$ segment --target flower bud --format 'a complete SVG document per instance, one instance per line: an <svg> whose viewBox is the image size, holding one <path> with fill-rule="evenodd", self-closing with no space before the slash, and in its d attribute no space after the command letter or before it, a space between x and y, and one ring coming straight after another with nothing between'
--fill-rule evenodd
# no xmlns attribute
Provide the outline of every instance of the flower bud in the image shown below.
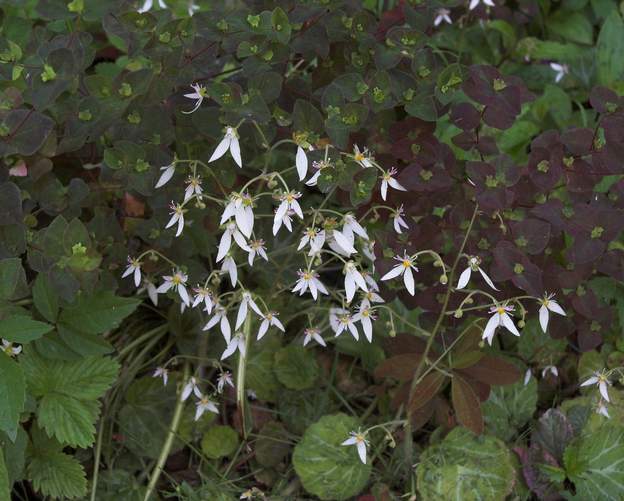
<svg viewBox="0 0 624 501"><path fill-rule="evenodd" d="M267 182L267 187L270 189L275 189L278 185L278 181L273 178Z"/></svg>
<svg viewBox="0 0 624 501"><path fill-rule="evenodd" d="M392 337L396 337L396 333L397 334L395 330L393 329L389 331L389 336Z"/></svg>
<svg viewBox="0 0 624 501"><path fill-rule="evenodd" d="M479 348L484 348L485 344L484 340L480 340L480 342L478 344Z"/></svg>
<svg viewBox="0 0 624 501"><path fill-rule="evenodd" d="M467 298L465 301L466 304L473 304L474 302L475 301L471 298Z"/></svg>
<svg viewBox="0 0 624 501"><path fill-rule="evenodd" d="M456 318L462 318L463 315L463 311L460 309L459 309L455 311L454 316Z"/></svg>
<svg viewBox="0 0 624 501"><path fill-rule="evenodd" d="M520 328L524 328L525 326L526 325L524 320L522 319L518 321L518 327Z"/></svg>
<svg viewBox="0 0 624 501"><path fill-rule="evenodd" d="M446 285L448 282L448 278L446 274L440 276L439 280L441 284Z"/></svg>

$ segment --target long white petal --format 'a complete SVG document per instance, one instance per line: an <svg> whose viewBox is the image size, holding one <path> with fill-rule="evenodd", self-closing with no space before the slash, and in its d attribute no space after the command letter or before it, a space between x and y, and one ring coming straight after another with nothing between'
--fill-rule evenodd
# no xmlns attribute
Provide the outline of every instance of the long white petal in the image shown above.
<svg viewBox="0 0 624 501"><path fill-rule="evenodd" d="M230 356L236 351L237 347L237 340L233 338L228 344L226 348L220 358L222 361Z"/></svg>
<svg viewBox="0 0 624 501"><path fill-rule="evenodd" d="M354 269L353 274L353 279L354 277L356 283L364 292L368 292L368 288L366 282L360 272Z"/></svg>
<svg viewBox="0 0 624 501"><path fill-rule="evenodd" d="M407 191L407 189L400 184L396 179L392 178L391 177L388 181L388 184L393 188L396 190L403 191Z"/></svg>
<svg viewBox="0 0 624 501"><path fill-rule="evenodd" d="M242 162L239 142L238 138L234 136L231 139L229 147L231 155L239 167L242 168Z"/></svg>
<svg viewBox="0 0 624 501"><path fill-rule="evenodd" d="M333 236L336 242L343 251L348 254L357 253L356 249L353 246L345 236L341 232L337 230L333 230Z"/></svg>
<svg viewBox="0 0 624 501"><path fill-rule="evenodd" d="M472 271L470 267L467 267L461 274L456 288L461 289L465 288L469 281L470 280L471 272Z"/></svg>
<svg viewBox="0 0 624 501"><path fill-rule="evenodd" d="M610 402L610 401L607 389L607 383L603 381L602 381L598 384L600 393L604 399L608 402Z"/></svg>
<svg viewBox="0 0 624 501"><path fill-rule="evenodd" d="M539 310L539 322L542 329L544 333L546 333L549 320L549 312L547 307L543 305L542 305Z"/></svg>
<svg viewBox="0 0 624 501"><path fill-rule="evenodd" d="M171 165L164 170L155 186L155 188L159 188L166 184L166 183L170 181L173 176L175 171L175 166Z"/></svg>
<svg viewBox="0 0 624 501"><path fill-rule="evenodd" d="M381 184L381 196L384 201L386 201L387 195L388 182L384 179Z"/></svg>
<svg viewBox="0 0 624 501"><path fill-rule="evenodd" d="M233 236L235 241L240 248L248 252L250 249L245 239L242 234L242 233L237 230L233 231Z"/></svg>
<svg viewBox="0 0 624 501"><path fill-rule="evenodd" d="M411 268L406 268L404 273L403 275L404 279L404 283L406 287L408 292L413 296L415 295L415 287L413 275L412 270Z"/></svg>
<svg viewBox="0 0 624 501"><path fill-rule="evenodd" d="M136 287L138 288L141 282L141 269L140 267L136 267L134 271L134 282Z"/></svg>
<svg viewBox="0 0 624 501"><path fill-rule="evenodd" d="M209 163L215 161L223 156L230 147L231 138L229 136L225 136L217 146L215 150L209 160Z"/></svg>
<svg viewBox="0 0 624 501"><path fill-rule="evenodd" d="M369 342L372 342L372 334L373 330L372 327L372 323L369 317L362 317L361 322L365 336Z"/></svg>
<svg viewBox="0 0 624 501"><path fill-rule="evenodd" d="M251 222L250 220L249 213L242 207L235 211L235 220L237 225L241 232L245 237L250 238L252 233L253 225L253 211L251 214Z"/></svg>
<svg viewBox="0 0 624 501"><path fill-rule="evenodd" d="M500 290L496 288L492 281L486 273L479 267L478 270L483 278L489 286L493 289L497 291L499 291Z"/></svg>
<svg viewBox="0 0 624 501"><path fill-rule="evenodd" d="M181 284L180 283L177 287L179 296L181 298L185 305L189 306L190 304L190 299L188 293L188 292L185 286Z"/></svg>
<svg viewBox="0 0 624 501"><path fill-rule="evenodd" d="M349 437L349 438L342 442L341 445L345 446L349 445L353 445L357 443L357 441L356 437Z"/></svg>
<svg viewBox="0 0 624 501"><path fill-rule="evenodd" d="M489 344L492 345L492 339L496 329L499 324L498 313L494 313L494 314L489 320L483 332L482 339L487 339Z"/></svg>
<svg viewBox="0 0 624 501"><path fill-rule="evenodd" d="M511 318L506 312L499 316L501 316L501 320L504 327L508 329L511 333L517 336L520 336L520 334L516 327Z"/></svg>
<svg viewBox="0 0 624 501"><path fill-rule="evenodd" d="M351 302L355 294L356 290L356 284L352 273L347 273L345 276L345 284L344 282L345 288L347 304Z"/></svg>
<svg viewBox="0 0 624 501"><path fill-rule="evenodd" d="M247 301L243 300L240 304L239 307L236 320L235 326L235 330L238 330L241 325L242 325L244 321L247 316L248 310L248 306Z"/></svg>
<svg viewBox="0 0 624 501"><path fill-rule="evenodd" d="M563 316L566 316L566 313L556 301L551 300L548 302L548 306L547 308L551 311Z"/></svg>
<svg viewBox="0 0 624 501"><path fill-rule="evenodd" d="M383 276L381 277L381 281L383 281L391 279L397 277L401 275L405 269L402 264L400 264L395 266L388 272Z"/></svg>
<svg viewBox="0 0 624 501"><path fill-rule="evenodd" d="M180 215L178 220L178 224L176 234L175 236L177 237L182 233L184 226L184 219L183 215Z"/></svg>
<svg viewBox="0 0 624 501"><path fill-rule="evenodd" d="M366 455L367 453L366 448L366 444L362 441L357 443L357 445L356 445L359 457L363 464L366 464Z"/></svg>
<svg viewBox="0 0 624 501"><path fill-rule="evenodd" d="M285 332L285 329L283 325L279 319L274 316L271 321L272 322L270 323L283 332Z"/></svg>
<svg viewBox="0 0 624 501"><path fill-rule="evenodd" d="M231 327L228 319L226 315L224 314L223 314L220 320L220 329L223 336L226 342L226 343L230 343L231 339Z"/></svg>
<svg viewBox="0 0 624 501"><path fill-rule="evenodd" d="M304 150L301 146L298 146L296 156L296 168L299 176L299 180L302 181L306 178L308 167L308 160Z"/></svg>
<svg viewBox="0 0 624 501"><path fill-rule="evenodd" d="M227 254L231 246L231 231L226 230L222 236L219 244L217 257L215 262L220 262Z"/></svg>
<svg viewBox="0 0 624 501"><path fill-rule="evenodd" d="M270 323L267 319L264 319L261 324L257 335L257 340L260 340L266 333L269 327Z"/></svg>
<svg viewBox="0 0 624 501"><path fill-rule="evenodd" d="M580 387L596 384L599 380L599 378L595 376L593 376L591 377L579 385L582 386Z"/></svg>

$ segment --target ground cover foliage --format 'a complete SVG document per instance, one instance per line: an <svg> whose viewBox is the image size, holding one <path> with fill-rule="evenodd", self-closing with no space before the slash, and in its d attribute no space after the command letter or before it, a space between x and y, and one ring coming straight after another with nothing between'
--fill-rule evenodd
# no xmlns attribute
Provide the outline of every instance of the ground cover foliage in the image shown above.
<svg viewBox="0 0 624 501"><path fill-rule="evenodd" d="M5 0L0 3L0 370L0 499L183 500L286 499L621 500L624 496L624 337L624 176L624 26L621 5L612 0L353 1Z"/></svg>

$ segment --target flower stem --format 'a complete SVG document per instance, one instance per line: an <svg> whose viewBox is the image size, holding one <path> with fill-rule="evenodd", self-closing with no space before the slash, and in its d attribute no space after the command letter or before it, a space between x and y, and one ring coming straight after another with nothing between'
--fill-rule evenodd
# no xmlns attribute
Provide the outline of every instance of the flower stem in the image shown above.
<svg viewBox="0 0 624 501"><path fill-rule="evenodd" d="M244 439L247 439L247 424L246 419L247 411L246 407L245 382L247 355L250 349L251 329L251 315L247 315L243 325L243 333L245 340L245 355L241 352L239 352L239 358L237 372L236 390L237 398L237 405L240 415Z"/></svg>
<svg viewBox="0 0 624 501"><path fill-rule="evenodd" d="M172 419L168 433L153 471L144 497L144 501L148 501L155 489L159 478L172 447L181 420L184 403L182 399L182 390L184 382L188 379L189 373L189 365L185 362L183 372L183 377L178 387L178 396Z"/></svg>

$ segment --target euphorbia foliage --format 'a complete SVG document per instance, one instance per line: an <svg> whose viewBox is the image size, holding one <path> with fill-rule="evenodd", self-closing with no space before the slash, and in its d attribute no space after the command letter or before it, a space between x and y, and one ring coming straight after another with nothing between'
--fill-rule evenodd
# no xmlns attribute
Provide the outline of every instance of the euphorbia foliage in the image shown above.
<svg viewBox="0 0 624 501"><path fill-rule="evenodd" d="M369 491L371 499L557 499L561 497L620 499L624 496L624 400L619 386L624 376L624 246L620 238L624 225L624 62L624 23L614 2L471 2L297 0L275 2L14 0L1 5L0 78L0 328L0 497L34 498L149 499L162 495L188 499L348 499Z"/></svg>

